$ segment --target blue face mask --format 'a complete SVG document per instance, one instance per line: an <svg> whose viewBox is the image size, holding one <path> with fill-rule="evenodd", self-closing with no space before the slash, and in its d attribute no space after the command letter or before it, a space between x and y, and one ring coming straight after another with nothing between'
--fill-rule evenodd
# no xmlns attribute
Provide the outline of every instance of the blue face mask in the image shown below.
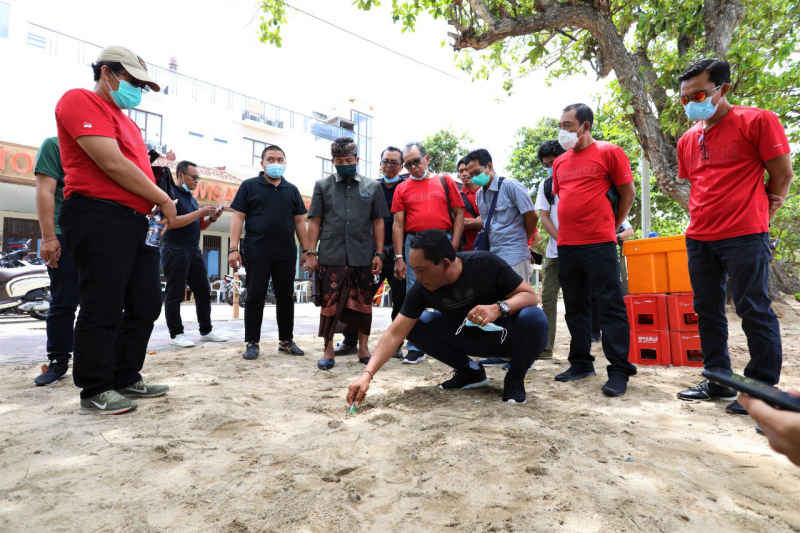
<svg viewBox="0 0 800 533"><path fill-rule="evenodd" d="M267 164L265 170L266 174L270 177L276 179L282 177L284 174L286 166L281 164Z"/></svg>
<svg viewBox="0 0 800 533"><path fill-rule="evenodd" d="M484 172L480 174L472 177L472 183L477 186L482 187L488 184L491 177Z"/></svg>
<svg viewBox="0 0 800 533"><path fill-rule="evenodd" d="M421 181L425 179L427 177L428 173L428 169L426 169L423 175L424 176L422 176L418 178L416 177L412 174L410 174L411 179L415 180L416 181Z"/></svg>
<svg viewBox="0 0 800 533"><path fill-rule="evenodd" d="M399 174L395 176L395 177L391 179L386 177L385 175L381 174L381 176L382 180L386 183L395 183L400 180L400 178Z"/></svg>
<svg viewBox="0 0 800 533"><path fill-rule="evenodd" d="M110 91L110 95L118 107L122 109L131 109L136 107L141 103L142 95L142 88L133 86L130 82L117 78L119 82L118 89Z"/></svg>
<svg viewBox="0 0 800 533"><path fill-rule="evenodd" d="M182 187L186 192L190 192L191 194L191 189L184 183L183 185L182 183Z"/></svg>
<svg viewBox="0 0 800 533"><path fill-rule="evenodd" d="M717 109L718 105L712 104L712 97L708 97L701 102L690 102L684 106L685 113L689 120L695 121L708 120L714 115Z"/></svg>
<svg viewBox="0 0 800 533"><path fill-rule="evenodd" d="M489 332L500 332L501 344L503 343L506 338L507 334L507 329L493 323L482 325L476 324L469 320L470 319L465 318L463 323L458 328L455 333L457 336L462 331L465 326L472 327L477 327L484 331Z"/></svg>
<svg viewBox="0 0 800 533"><path fill-rule="evenodd" d="M549 177L552 177L553 173L552 167L548 167L546 168Z"/></svg>

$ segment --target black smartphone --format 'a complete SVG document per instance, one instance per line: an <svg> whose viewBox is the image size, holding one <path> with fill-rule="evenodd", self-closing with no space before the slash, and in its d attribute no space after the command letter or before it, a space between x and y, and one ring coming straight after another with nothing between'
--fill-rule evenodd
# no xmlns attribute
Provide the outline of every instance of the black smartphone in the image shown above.
<svg viewBox="0 0 800 533"><path fill-rule="evenodd" d="M800 412L800 398L789 394L775 387L766 384L757 380L736 374L727 375L707 370L703 370L702 375L711 381L721 385L733 388L748 395L763 401L774 407L797 412Z"/></svg>

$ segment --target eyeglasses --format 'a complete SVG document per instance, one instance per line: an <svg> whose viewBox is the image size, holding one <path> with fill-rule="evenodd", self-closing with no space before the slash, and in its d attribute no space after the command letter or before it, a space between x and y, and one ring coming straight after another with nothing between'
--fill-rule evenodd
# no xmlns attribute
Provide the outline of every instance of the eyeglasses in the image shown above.
<svg viewBox="0 0 800 533"><path fill-rule="evenodd" d="M411 161L409 161L404 163L403 166L407 169L409 170L414 167L419 165L422 161L421 157L416 159Z"/></svg>
<svg viewBox="0 0 800 533"><path fill-rule="evenodd" d="M696 92L689 96L685 95L680 96L680 103L685 106L691 101L692 102L699 103L704 101L711 96L712 93L720 89L723 85L718 85L710 91L702 90Z"/></svg>
<svg viewBox="0 0 800 533"><path fill-rule="evenodd" d="M135 87L142 89L143 92L150 92L150 87L146 83L135 79L129 76L129 79L124 80L126 81ZM120 81L120 77L112 71L111 72L118 81Z"/></svg>
<svg viewBox="0 0 800 533"><path fill-rule="evenodd" d="M387 166L400 166L401 162L393 160L389 160L383 159L380 163Z"/></svg>

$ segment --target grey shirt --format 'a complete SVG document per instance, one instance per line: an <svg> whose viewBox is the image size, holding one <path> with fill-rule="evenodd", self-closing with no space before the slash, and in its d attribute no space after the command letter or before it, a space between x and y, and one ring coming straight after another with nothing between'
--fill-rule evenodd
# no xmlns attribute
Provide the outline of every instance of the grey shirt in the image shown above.
<svg viewBox="0 0 800 533"><path fill-rule="evenodd" d="M489 237L490 251L506 261L509 265L513 266L521 262L529 260L530 254L527 243L528 239L523 215L535 208L525 187L518 181L512 178L504 178L489 230ZM477 193L476 200L482 221L486 224L493 199L498 193L499 176L495 175L488 187L481 187Z"/></svg>
<svg viewBox="0 0 800 533"><path fill-rule="evenodd" d="M319 244L319 262L324 265L339 266L370 266L375 253L375 242L373 234L373 220L389 216L385 198L378 182L358 175L352 180L345 180L337 175L333 174L316 182L309 211L308 217L321 217Z"/></svg>

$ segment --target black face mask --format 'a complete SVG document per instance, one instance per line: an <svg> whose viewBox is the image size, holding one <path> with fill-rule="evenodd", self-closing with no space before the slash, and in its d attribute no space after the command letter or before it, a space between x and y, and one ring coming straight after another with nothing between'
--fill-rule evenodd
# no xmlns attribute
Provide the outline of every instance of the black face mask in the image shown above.
<svg viewBox="0 0 800 533"><path fill-rule="evenodd" d="M357 171L357 167L356 163L351 165L336 165L335 167L338 175L343 178L347 179L351 179L355 177Z"/></svg>

